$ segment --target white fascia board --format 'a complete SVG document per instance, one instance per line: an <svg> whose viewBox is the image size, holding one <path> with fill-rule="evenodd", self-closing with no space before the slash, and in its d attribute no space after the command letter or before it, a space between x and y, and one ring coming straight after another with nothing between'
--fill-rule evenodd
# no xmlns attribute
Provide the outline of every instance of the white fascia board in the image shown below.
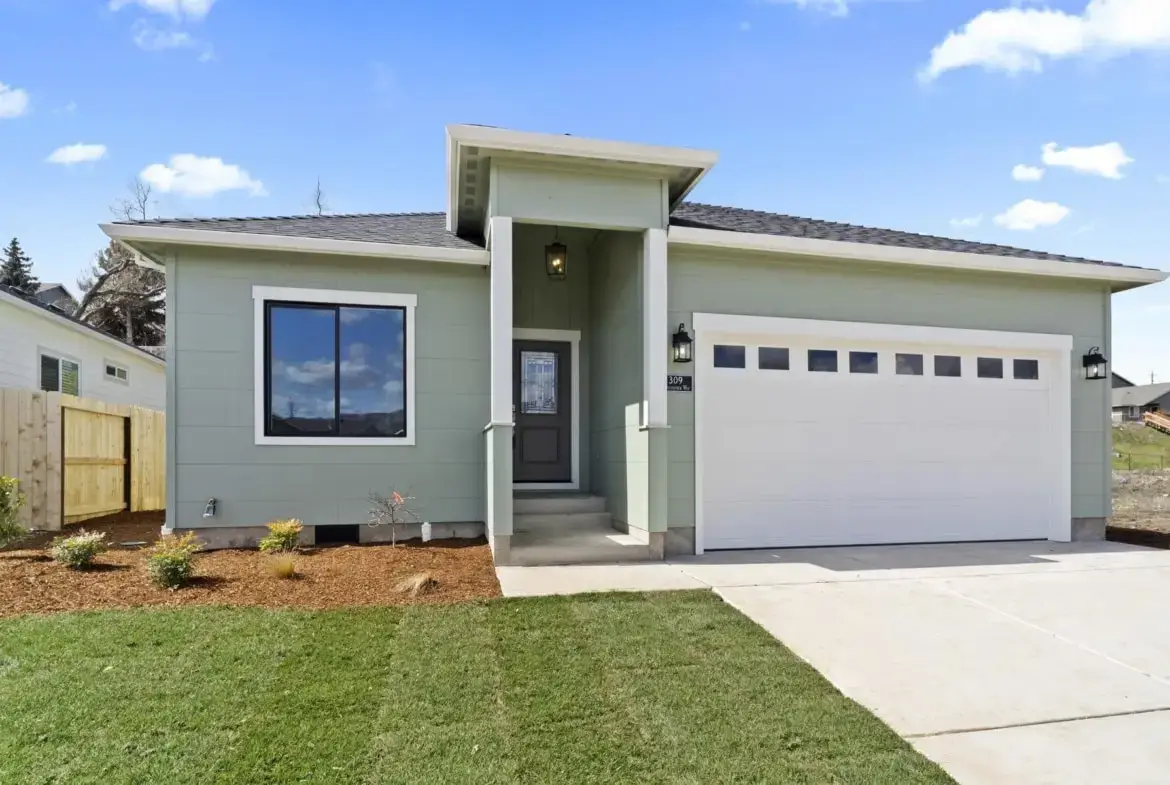
<svg viewBox="0 0 1170 785"><path fill-rule="evenodd" d="M448 125L447 132L454 151L456 145L475 146L492 150L609 160L623 162L708 170L718 161L718 153L690 148L660 146L607 140L590 139L566 135L527 132L468 125Z"/></svg>
<svg viewBox="0 0 1170 785"><path fill-rule="evenodd" d="M102 224L101 229L109 238L125 243L144 242L300 253L330 254L479 265L486 266L490 262L487 250L449 248L373 242L217 231L150 225Z"/></svg>
<svg viewBox="0 0 1170 785"><path fill-rule="evenodd" d="M686 227L670 227L669 243L676 246L689 246L787 254L848 260L961 270L1037 275L1114 283L1116 289L1126 289L1164 281L1170 274L1165 271L1105 265L1001 256L772 235Z"/></svg>
<svg viewBox="0 0 1170 785"><path fill-rule="evenodd" d="M0 291L0 302L6 302L16 307L49 320L58 325L65 327L85 336L121 350L162 367L166 367L166 362L152 354L136 347L118 340L98 330L82 325L71 319L64 316L59 316L38 306L25 301L6 292Z"/></svg>

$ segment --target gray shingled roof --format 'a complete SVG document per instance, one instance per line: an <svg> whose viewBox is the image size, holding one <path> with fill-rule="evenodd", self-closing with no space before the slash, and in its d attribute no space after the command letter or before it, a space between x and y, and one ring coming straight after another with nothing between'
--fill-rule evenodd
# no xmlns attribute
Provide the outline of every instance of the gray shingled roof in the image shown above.
<svg viewBox="0 0 1170 785"><path fill-rule="evenodd" d="M1131 406L1144 406L1170 393L1170 383L1160 383L1156 384L1117 388L1112 389L1112 407Z"/></svg>
<svg viewBox="0 0 1170 785"><path fill-rule="evenodd" d="M829 240L932 250L949 251L1020 258L1098 264L1123 267L1119 264L991 244L982 243L798 217L740 208L725 207L694 203L684 203L674 210L671 217L671 225L824 240Z"/></svg>
<svg viewBox="0 0 1170 785"><path fill-rule="evenodd" d="M1119 264L1005 246L797 217L748 209L684 202L673 211L670 221L672 226L703 228L739 232L990 255L1019 258L1096 264L1123 267ZM433 212L242 218L159 219L131 223L203 230L361 241L479 250L483 245L447 231L445 213Z"/></svg>
<svg viewBox="0 0 1170 785"><path fill-rule="evenodd" d="M386 243L477 250L482 250L483 246L457 236L446 230L446 213L419 213L283 216L279 217L159 219L130 223L202 230Z"/></svg>

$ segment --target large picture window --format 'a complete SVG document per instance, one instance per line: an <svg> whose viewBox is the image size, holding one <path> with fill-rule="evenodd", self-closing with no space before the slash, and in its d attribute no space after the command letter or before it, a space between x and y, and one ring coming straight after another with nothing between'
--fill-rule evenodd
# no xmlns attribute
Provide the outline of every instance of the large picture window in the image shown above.
<svg viewBox="0 0 1170 785"><path fill-rule="evenodd" d="M412 343L414 296L256 288L257 315L263 362L261 383L263 392L256 411L262 419L262 430L257 428L257 443L270 444L413 444Z"/></svg>

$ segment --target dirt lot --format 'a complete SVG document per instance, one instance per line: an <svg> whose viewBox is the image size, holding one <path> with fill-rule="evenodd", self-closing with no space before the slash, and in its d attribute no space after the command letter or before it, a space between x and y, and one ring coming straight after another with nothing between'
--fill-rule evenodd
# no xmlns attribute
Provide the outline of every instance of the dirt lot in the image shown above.
<svg viewBox="0 0 1170 785"><path fill-rule="evenodd" d="M54 564L43 549L54 535L40 536L0 552L0 616L57 611L150 606L221 605L325 609L335 607L423 603L437 604L500 596L489 547L482 541L435 541L427 544L343 546L307 549L295 555L298 577L288 581L270 573L271 558L253 550L227 550L198 554L195 558L195 579L190 587L174 591L160 590L150 583L145 570L146 554L142 546L119 546L126 542L154 542L162 522L162 513L137 513L98 519L72 528L106 532L112 550L99 556L93 568L79 572ZM415 598L395 590L398 582L424 572L439 582L436 590Z"/></svg>

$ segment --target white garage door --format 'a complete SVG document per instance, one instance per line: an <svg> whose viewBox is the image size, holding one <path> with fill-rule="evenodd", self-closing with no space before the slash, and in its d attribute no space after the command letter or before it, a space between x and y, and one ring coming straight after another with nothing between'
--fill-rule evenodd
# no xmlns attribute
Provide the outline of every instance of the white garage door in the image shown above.
<svg viewBox="0 0 1170 785"><path fill-rule="evenodd" d="M696 362L697 476L701 543L710 549L1048 538L1069 524L1068 337L699 314L695 316L698 339Z"/></svg>

